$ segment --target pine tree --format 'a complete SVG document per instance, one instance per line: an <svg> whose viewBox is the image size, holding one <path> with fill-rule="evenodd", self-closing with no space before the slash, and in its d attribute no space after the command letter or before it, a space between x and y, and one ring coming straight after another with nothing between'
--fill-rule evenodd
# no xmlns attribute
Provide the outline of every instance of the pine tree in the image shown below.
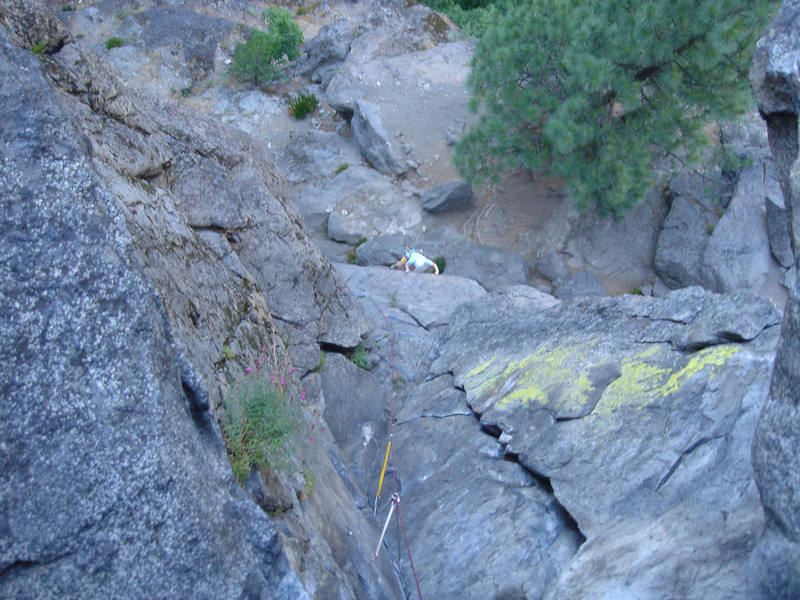
<svg viewBox="0 0 800 600"><path fill-rule="evenodd" d="M769 17L780 4L778 0L541 0L507 4L505 11L494 11L494 18L477 46L468 83L472 96L472 109L480 113L480 121L456 146L455 163L463 175L473 183L481 183L521 167L566 178L580 207L596 206L600 213L619 217L633 206L652 183L653 159L679 150L691 161L705 140L702 127L711 119L731 117L747 108L751 96L747 76L754 45Z"/></svg>

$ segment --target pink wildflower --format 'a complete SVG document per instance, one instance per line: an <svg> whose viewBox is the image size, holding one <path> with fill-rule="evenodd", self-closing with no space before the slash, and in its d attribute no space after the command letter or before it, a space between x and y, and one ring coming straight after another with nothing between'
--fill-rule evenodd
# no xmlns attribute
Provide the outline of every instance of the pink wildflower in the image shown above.
<svg viewBox="0 0 800 600"><path fill-rule="evenodd" d="M250 373L252 372L251 366L250 368L249 366L245 368L245 372L249 374Z"/></svg>

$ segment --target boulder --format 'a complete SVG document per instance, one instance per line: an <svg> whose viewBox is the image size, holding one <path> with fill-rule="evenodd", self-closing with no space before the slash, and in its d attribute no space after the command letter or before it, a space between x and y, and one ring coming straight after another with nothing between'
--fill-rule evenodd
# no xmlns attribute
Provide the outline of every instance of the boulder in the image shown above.
<svg viewBox="0 0 800 600"><path fill-rule="evenodd" d="M353 137L365 159L377 170L388 175L398 175L403 173L406 169L390 143L387 132L384 128L375 105L364 100L357 100L354 113L351 122Z"/></svg>
<svg viewBox="0 0 800 600"><path fill-rule="evenodd" d="M472 207L474 203L474 197L471 186L467 182L461 181L455 181L439 185L423 195L421 199L421 207L429 213L434 213L466 210Z"/></svg>
<svg viewBox="0 0 800 600"><path fill-rule="evenodd" d="M658 234L666 214L667 205L661 187L653 187L643 200L619 221L602 216L590 211L575 216L566 234L566 239L556 246L566 258L567 266L572 270L584 270L604 274L603 282L610 292L616 294L629 292L635 287L643 288L653 277L653 262Z"/></svg>
<svg viewBox="0 0 800 600"><path fill-rule="evenodd" d="M770 177L765 182L762 166L754 166L742 171L734 195L726 211L714 228L702 257L701 271L704 283L710 289L720 292L731 292L742 289L762 291L770 279L777 281L783 273L771 255L767 227L765 201L766 196L780 197L781 192L776 179ZM747 223L747 235L742 235L742 223Z"/></svg>
<svg viewBox="0 0 800 600"><path fill-rule="evenodd" d="M148 51L158 48L181 48L183 63L189 70L194 80L206 78L214 69L217 46L227 37L231 24L226 20L201 14L180 6L153 6L135 14L134 18L141 28L140 41Z"/></svg>
<svg viewBox="0 0 800 600"><path fill-rule="evenodd" d="M658 235L655 254L655 271L662 281L673 289L701 284L700 261L709 240L709 231L713 232L717 217L698 201L689 196L679 195L673 199L670 210Z"/></svg>
<svg viewBox="0 0 800 600"><path fill-rule="evenodd" d="M295 67L296 72L301 75L309 75L312 81L320 81L324 68L340 62L344 61L350 51L351 42L361 33L361 26L354 19L340 19L330 24L325 26L311 39L305 42L303 46L304 56L296 62Z"/></svg>
<svg viewBox="0 0 800 600"><path fill-rule="evenodd" d="M560 255L553 251L549 251L540 258L536 264L536 273L540 276L552 281L554 281L565 278L569 275L569 271Z"/></svg>
<svg viewBox="0 0 800 600"><path fill-rule="evenodd" d="M782 193L776 197L767 195L765 199L766 216L767 230L771 253L781 266L787 269L794 265L794 257L791 245L791 237L789 229L789 216L784 205Z"/></svg>
<svg viewBox="0 0 800 600"><path fill-rule="evenodd" d="M339 201L328 217L327 234L330 239L351 244L382 234L401 233L405 235L415 235L420 230L422 218L420 209L417 203L405 197L396 187L384 180L375 180L361 184Z"/></svg>
<svg viewBox="0 0 800 600"><path fill-rule="evenodd" d="M383 266L390 267L397 263L403 256L405 249L412 247L412 237L400 233L395 233L391 234L384 234L371 238L356 248L356 264L363 266Z"/></svg>
<svg viewBox="0 0 800 600"><path fill-rule="evenodd" d="M582 299L541 310L520 297L493 296L462 304L451 318L440 355L431 367L434 373L453 373L455 385L466 392L466 401L479 417L483 430L499 437L504 454L553 487L554 496L587 540L544 593L545 599L588 598L664 598L673 596L715 598L745 598L756 597L745 573L756 535L764 523L750 464L750 445L757 418L768 388L780 316L767 301L752 294L719 296L695 287L654 298L629 295L602 299ZM695 335L706 340L690 350L682 341ZM509 552L506 538L496 541L498 551Z"/></svg>

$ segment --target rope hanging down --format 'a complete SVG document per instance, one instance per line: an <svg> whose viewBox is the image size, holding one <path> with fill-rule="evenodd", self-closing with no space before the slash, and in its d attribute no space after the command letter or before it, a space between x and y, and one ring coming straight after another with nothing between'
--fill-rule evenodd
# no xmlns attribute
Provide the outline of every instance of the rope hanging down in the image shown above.
<svg viewBox="0 0 800 600"><path fill-rule="evenodd" d="M374 515L377 510L377 504L389 458L391 457L392 465L392 475L394 491L391 497L391 505L376 551L373 555L373 560L377 560L378 553L393 512L396 510L404 542L419 598L423 600L418 576L414 564L399 505L400 499L398 487L397 474L392 447L393 432L395 423L394 410L394 385L390 390L389 433L389 438L378 487L374 508ZM370 299L375 306L379 310L391 332L390 377L392 382L394 381L396 332L387 315L384 311L379 309L374 300Z"/></svg>

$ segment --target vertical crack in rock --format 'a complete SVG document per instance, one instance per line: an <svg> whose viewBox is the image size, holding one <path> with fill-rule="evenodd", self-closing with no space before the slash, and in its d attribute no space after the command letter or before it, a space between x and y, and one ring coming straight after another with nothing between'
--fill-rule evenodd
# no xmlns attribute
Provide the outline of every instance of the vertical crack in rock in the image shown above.
<svg viewBox="0 0 800 600"><path fill-rule="evenodd" d="M552 506L564 523L565 528L572 531L577 535L578 543L578 549L585 542L587 538L580 529L577 521L569 512L559 500L555 493L552 483L549 477L531 468L520 461L518 454L513 452L504 450L502 460L517 464L528 474L529 474L542 490L546 492L552 499ZM480 430L484 433L499 440L500 437L503 433L502 429L496 424L491 424L487 425L480 423L480 416L472 410L472 414L480 426Z"/></svg>

